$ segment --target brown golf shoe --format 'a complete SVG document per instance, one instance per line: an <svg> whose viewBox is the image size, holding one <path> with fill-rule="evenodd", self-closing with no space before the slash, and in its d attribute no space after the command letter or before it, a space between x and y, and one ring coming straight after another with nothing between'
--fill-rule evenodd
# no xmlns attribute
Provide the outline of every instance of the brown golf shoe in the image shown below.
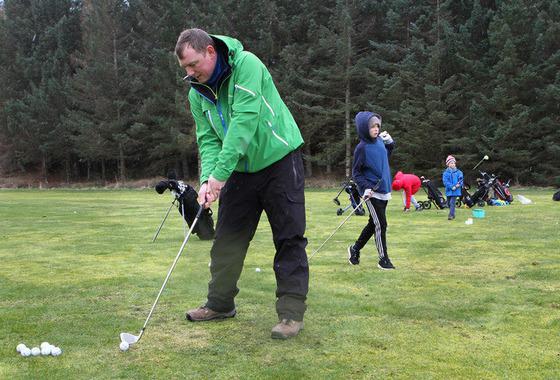
<svg viewBox="0 0 560 380"><path fill-rule="evenodd" d="M271 337L274 339L287 339L296 336L304 327L304 321L296 321L289 319L282 319L277 325L272 328Z"/></svg>
<svg viewBox="0 0 560 380"><path fill-rule="evenodd" d="M195 322L200 321L207 321L217 319L233 318L236 314L236 310L235 307L232 311L226 312L217 312L211 309L204 305L196 309L190 310L186 313L187 320Z"/></svg>

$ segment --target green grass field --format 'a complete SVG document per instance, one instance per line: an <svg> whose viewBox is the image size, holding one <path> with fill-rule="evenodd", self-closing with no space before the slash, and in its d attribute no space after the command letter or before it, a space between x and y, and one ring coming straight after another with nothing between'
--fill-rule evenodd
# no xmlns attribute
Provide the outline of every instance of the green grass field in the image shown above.
<svg viewBox="0 0 560 380"><path fill-rule="evenodd" d="M270 229L264 217L250 248L239 286L238 317L226 321L194 324L184 320L184 311L203 304L206 294L210 243L192 237L176 268L140 343L124 353L118 349L120 331L138 334L182 241L182 222L174 209L155 244L150 241L172 199L167 193L161 196L150 190L93 191L51 190L0 190L0 379L200 378L205 379L393 378L418 379L551 379L560 377L560 203L551 201L551 190L513 189L534 201L531 205L514 204L506 207L485 207L486 217L466 226L471 210L459 209L456 221L448 221L446 211L401 212L400 194L395 193L388 209L388 250L397 271L378 271L375 247L370 243L362 252L362 265L349 266L345 252L366 223L366 217L353 216L310 262L311 278L305 329L299 337L284 342L270 339L270 329L276 322L274 307L275 278L271 267L274 253ZM308 254L312 253L342 221L332 200L338 190L306 190ZM44 340L63 348L60 357L20 357L15 349L18 342L37 347Z"/></svg>

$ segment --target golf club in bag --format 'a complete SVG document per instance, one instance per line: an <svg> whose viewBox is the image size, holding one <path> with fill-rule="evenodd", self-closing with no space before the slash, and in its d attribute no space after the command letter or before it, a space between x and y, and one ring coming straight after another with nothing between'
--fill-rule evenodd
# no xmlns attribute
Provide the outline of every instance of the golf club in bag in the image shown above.
<svg viewBox="0 0 560 380"><path fill-rule="evenodd" d="M475 170L483 161L488 160L489 160L489 156L487 155L486 155L470 170Z"/></svg>
<svg viewBox="0 0 560 380"><path fill-rule="evenodd" d="M134 344L138 342L141 338L153 313L161 295L184 249L204 209L202 205L199 205L199 209L181 246L170 268L152 307L142 328L140 331L139 335L135 335L128 333L122 332L120 335L121 343L126 342L129 346Z"/></svg>
<svg viewBox="0 0 560 380"><path fill-rule="evenodd" d="M167 189L174 196L174 200L168 209L161 223L152 240L153 243L157 238L162 228L173 205L176 204L180 215L182 214L186 233L187 226L192 226L194 218L198 211L199 207L197 200L198 195L196 191L193 187L177 179L175 174L172 170L168 175L168 179L159 182L155 187L157 194L163 194ZM200 216L197 227L192 231L202 240L210 240L214 238L215 232L211 209L205 209Z"/></svg>
<svg viewBox="0 0 560 380"><path fill-rule="evenodd" d="M493 196L494 198L506 201L510 203L513 202L513 197L509 189L509 181L506 183L502 183L494 174L490 174L486 172L480 172L482 178L477 178L478 189L472 196L473 202L484 202L488 203L491 198L489 192L491 190L493 190Z"/></svg>

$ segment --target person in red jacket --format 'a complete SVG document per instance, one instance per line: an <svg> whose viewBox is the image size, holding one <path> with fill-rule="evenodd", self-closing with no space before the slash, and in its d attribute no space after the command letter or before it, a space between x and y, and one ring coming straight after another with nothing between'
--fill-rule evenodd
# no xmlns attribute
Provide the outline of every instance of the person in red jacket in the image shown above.
<svg viewBox="0 0 560 380"><path fill-rule="evenodd" d="M392 185L392 189L396 191L403 190L403 199L404 209L403 211L407 212L410 210L410 206L411 202L414 204L416 211L421 211L422 207L415 200L413 195L419 190L421 186L421 182L420 178L415 175L411 174L405 174L399 171L395 175Z"/></svg>

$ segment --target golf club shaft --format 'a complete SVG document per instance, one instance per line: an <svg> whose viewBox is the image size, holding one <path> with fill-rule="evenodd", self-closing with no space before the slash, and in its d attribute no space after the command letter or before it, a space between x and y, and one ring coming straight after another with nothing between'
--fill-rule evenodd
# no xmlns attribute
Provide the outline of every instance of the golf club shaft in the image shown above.
<svg viewBox="0 0 560 380"><path fill-rule="evenodd" d="M184 229L183 232L185 235L186 237L187 229L187 223L185 215L185 201L181 202L182 212L183 221L183 225Z"/></svg>
<svg viewBox="0 0 560 380"><path fill-rule="evenodd" d="M160 290L152 307L145 322L138 339L139 341L143 334L145 329L152 314L167 283L183 251L185 246L189 239L196 225L203 210L203 206L200 204L199 209L183 242L169 270Z"/></svg>
<svg viewBox="0 0 560 380"><path fill-rule="evenodd" d="M488 159L487 156L483 157L471 170L475 170L482 162Z"/></svg>
<svg viewBox="0 0 560 380"><path fill-rule="evenodd" d="M355 212L367 199L368 198L363 198L360 202L352 211L342 222L332 233L309 257L308 261L310 261L314 256L334 235L346 222Z"/></svg>
<svg viewBox="0 0 560 380"><path fill-rule="evenodd" d="M175 198L169 207L161 223L154 236L152 240L152 243L156 240L167 218L169 214L171 209L175 203L176 199Z"/></svg>

